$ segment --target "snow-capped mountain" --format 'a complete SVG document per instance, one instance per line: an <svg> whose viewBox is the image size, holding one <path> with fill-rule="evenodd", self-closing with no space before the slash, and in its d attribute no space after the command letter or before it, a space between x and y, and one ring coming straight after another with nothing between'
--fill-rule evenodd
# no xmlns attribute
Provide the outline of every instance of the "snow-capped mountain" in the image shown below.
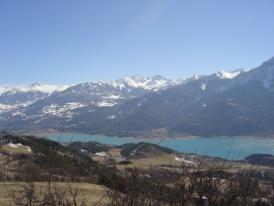
<svg viewBox="0 0 274 206"><path fill-rule="evenodd" d="M114 86L118 86L121 88L126 87L135 88L139 88L152 91L156 91L165 88L175 85L176 85L176 81L170 80L163 77L159 75L156 76L148 77L137 76L127 77L114 81L107 82L110 84Z"/></svg>
<svg viewBox="0 0 274 206"><path fill-rule="evenodd" d="M21 92L26 92L24 93L31 92L41 92L50 94L54 92L62 91L66 89L72 85L61 85L45 84L41 84L36 82L30 85L25 86L27 85L13 87L7 86L1 86L0 84L0 94L2 94L6 92L14 92L12 93Z"/></svg>
<svg viewBox="0 0 274 206"><path fill-rule="evenodd" d="M0 86L0 114L3 113L19 108L25 107L37 101L45 98L49 96L54 93L62 91L68 88L70 86L66 85L52 85L35 83L29 86L22 86L12 87L4 86Z"/></svg>
<svg viewBox="0 0 274 206"><path fill-rule="evenodd" d="M247 72L243 75L241 75L241 78L237 79L239 85L240 84L245 84L249 82L257 82L261 84L266 89L272 91L274 91L274 57L269 60L265 62L257 68L248 72Z"/></svg>
<svg viewBox="0 0 274 206"><path fill-rule="evenodd" d="M108 132L115 132L121 135L142 135L146 134L151 135L196 135L208 136L216 135L220 136L225 135L274 135L274 58L273 58L254 69L249 71L240 70L229 72L220 72L207 76L198 78L194 78L195 80L176 86L167 89L156 93L148 94L125 103L106 113L105 119L110 115L116 117L111 120L102 121L101 125L102 129L104 124L108 123ZM92 128L92 124L88 126L96 131L96 127ZM82 119L82 116L77 119Z"/></svg>
<svg viewBox="0 0 274 206"><path fill-rule="evenodd" d="M9 88L5 86L1 86L0 84L0 95L5 92L8 91Z"/></svg>
<svg viewBox="0 0 274 206"><path fill-rule="evenodd" d="M139 76L127 77L116 80L103 82L88 82L72 86L62 91L54 92L48 96L22 109L13 110L0 117L0 127L5 128L19 129L31 128L65 130L82 132L132 136L185 135L261 135L274 134L274 57L253 70L220 71L211 75L203 76L195 75L187 79L172 80L157 76L148 78ZM3 108L8 110L11 108Z"/></svg>
<svg viewBox="0 0 274 206"><path fill-rule="evenodd" d="M159 75L154 76L150 77L146 77L135 75L136 76L125 77L117 80L104 82L97 82L100 84L110 85L121 90L124 88L137 88L151 91L155 91L172 86L178 84L178 81L180 80L173 80L167 79Z"/></svg>
<svg viewBox="0 0 274 206"><path fill-rule="evenodd" d="M147 93L164 89L179 84L175 81L169 80L165 78L160 76L147 77L135 76L130 77L125 77L117 80L102 82L103 81L93 82L88 82L75 85L70 87L63 91L55 93L51 95L43 101L49 102L56 105L62 105L73 102L78 103L82 105L87 105L91 104L95 106L102 107L107 107L112 106L124 101L141 96Z"/></svg>
<svg viewBox="0 0 274 206"><path fill-rule="evenodd" d="M24 92L34 91L39 91L45 93L51 94L55 92L59 92L64 90L73 85L60 85L46 84L34 83L32 84L28 87L20 87L16 88L20 91L26 91Z"/></svg>
<svg viewBox="0 0 274 206"><path fill-rule="evenodd" d="M58 91L53 87L46 86L48 93L44 93L36 99L32 97L33 102L29 104L24 103L25 107L19 106L21 107L9 107L2 105L2 111L7 111L10 118L16 118L21 117L28 118L37 117L41 118L50 117L56 117L71 118L77 109L90 106L100 108L111 107L113 106L148 93L162 90L181 83L184 81L178 80L174 81L165 78L158 75L158 76L149 77L135 76L121 78L121 79L103 82L102 81L94 82L87 82L71 86L65 89L61 89ZM34 88L37 91L45 91L43 86L35 84L31 86L31 92Z"/></svg>
<svg viewBox="0 0 274 206"><path fill-rule="evenodd" d="M242 69L238 69L236 70L230 71L226 72L228 71L221 70L216 73L216 76L223 79L232 79L239 75L240 74L248 70Z"/></svg>
<svg viewBox="0 0 274 206"><path fill-rule="evenodd" d="M74 85L52 85L35 83L29 86L8 87L4 86L0 87L0 113L4 113L13 111L13 114L21 114L25 111L27 106L32 105L28 108L38 108L40 114L55 114L52 109L55 109L58 114L62 111L67 111L70 109L76 109L75 107L71 108L71 105L79 105L80 108L88 105L92 105L98 107L110 107L121 103L128 100L142 96L147 93L160 91L178 85L182 85L197 80L202 81L201 86L204 90L208 87L208 83L204 80L206 76L198 75L194 75L189 78L183 78L175 80L168 79L158 75L150 77L145 77L134 75L136 76L125 77L120 79L109 81L87 82ZM237 70L232 72L226 72L222 71L217 73L216 76L221 79L231 79L241 73L242 71Z"/></svg>

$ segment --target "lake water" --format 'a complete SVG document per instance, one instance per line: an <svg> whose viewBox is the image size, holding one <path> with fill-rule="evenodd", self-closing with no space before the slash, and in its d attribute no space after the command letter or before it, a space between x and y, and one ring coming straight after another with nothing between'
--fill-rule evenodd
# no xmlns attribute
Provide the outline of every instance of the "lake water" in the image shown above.
<svg viewBox="0 0 274 206"><path fill-rule="evenodd" d="M90 141L96 141L102 143L116 145L120 145L126 143L130 143L147 142L161 145L176 150L180 152L193 153L218 157L235 160L239 160L251 154L258 153L263 153L274 154L274 139L267 138L253 137L202 137L184 138L154 139L145 139L126 137L113 137L98 135L93 135L74 133L62 133L62 135L59 133L51 133L45 135L50 139L56 141L64 142L79 141L85 142Z"/></svg>

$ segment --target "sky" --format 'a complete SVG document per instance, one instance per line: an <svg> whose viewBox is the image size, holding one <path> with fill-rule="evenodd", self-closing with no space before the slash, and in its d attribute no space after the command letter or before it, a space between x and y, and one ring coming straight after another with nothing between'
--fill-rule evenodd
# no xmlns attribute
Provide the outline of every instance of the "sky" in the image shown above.
<svg viewBox="0 0 274 206"><path fill-rule="evenodd" d="M274 0L133 0L0 0L0 85L13 85L30 84L34 82L62 84L68 84L101 80L110 80L131 75L142 75L146 76L159 75L174 79L182 77L188 77L194 74L210 74L222 69L227 70L242 68L251 69L274 56Z"/></svg>

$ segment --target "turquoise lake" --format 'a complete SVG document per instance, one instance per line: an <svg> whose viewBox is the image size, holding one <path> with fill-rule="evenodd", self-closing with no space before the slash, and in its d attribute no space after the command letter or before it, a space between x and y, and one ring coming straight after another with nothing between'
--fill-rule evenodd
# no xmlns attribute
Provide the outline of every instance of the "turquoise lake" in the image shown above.
<svg viewBox="0 0 274 206"><path fill-rule="evenodd" d="M98 135L93 135L74 133L62 133L60 136L60 133L51 133L45 135L51 140L63 142L80 141L84 142L91 141L96 141L102 143L116 145L120 145L126 143L130 143L147 142L161 145L176 150L180 152L190 153L194 153L224 158L234 160L240 160L251 154L257 153L261 153L274 154L274 139L267 138L253 137L198 137L184 138L150 139L137 138L125 137L113 137Z"/></svg>

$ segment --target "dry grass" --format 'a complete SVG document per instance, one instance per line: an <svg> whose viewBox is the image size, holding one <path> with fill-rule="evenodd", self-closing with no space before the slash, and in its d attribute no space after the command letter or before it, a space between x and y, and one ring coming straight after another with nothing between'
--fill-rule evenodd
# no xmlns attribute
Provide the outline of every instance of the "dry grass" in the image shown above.
<svg viewBox="0 0 274 206"><path fill-rule="evenodd" d="M87 205L93 205L102 199L101 204L102 205L104 205L107 201L106 197L104 199L107 189L104 187L99 185L83 183L70 183L70 184L74 190L75 189L79 190L80 198L84 198L87 202ZM9 182L5 184L4 183L0 183L0 205L3 206L14 206L13 202L9 198L9 191L17 191L21 189L22 187L22 183L14 182ZM47 185L47 183L36 182L35 185L37 186L38 190L42 191L46 189ZM58 186L59 187L64 188L68 186L68 183L51 183Z"/></svg>
<svg viewBox="0 0 274 206"><path fill-rule="evenodd" d="M5 152L11 154L30 154L33 152L29 151L29 147L22 145L15 148L8 145L1 145L0 150L0 152Z"/></svg>
<svg viewBox="0 0 274 206"><path fill-rule="evenodd" d="M129 159L132 164L122 165L116 164L117 169L122 170L126 168L140 168L144 169L155 168L155 167L168 169L173 167L175 168L181 166L182 162L175 160L175 155L173 155L162 153L164 154L157 154L157 155L144 158ZM261 171L266 171L273 170L273 168L266 166L256 166L243 162L229 161L225 161L220 159L212 158L207 158L203 159L202 157L197 156L197 158L204 162L206 168L212 168L217 167L225 168L231 172L236 173L243 170L252 170L250 169ZM113 148L106 152L109 157L102 157L93 155L90 157L94 160L104 164L108 158L113 158L117 164L120 160L121 154L120 156L121 149L117 148Z"/></svg>
<svg viewBox="0 0 274 206"><path fill-rule="evenodd" d="M130 162L132 162L132 164L124 165L117 165L117 168L121 170L125 169L126 168L139 168L146 169L158 167L159 168L166 168L166 166L179 167L181 164L181 162L175 160L175 156L166 154L162 155L160 155L144 158L134 159L130 159Z"/></svg>

